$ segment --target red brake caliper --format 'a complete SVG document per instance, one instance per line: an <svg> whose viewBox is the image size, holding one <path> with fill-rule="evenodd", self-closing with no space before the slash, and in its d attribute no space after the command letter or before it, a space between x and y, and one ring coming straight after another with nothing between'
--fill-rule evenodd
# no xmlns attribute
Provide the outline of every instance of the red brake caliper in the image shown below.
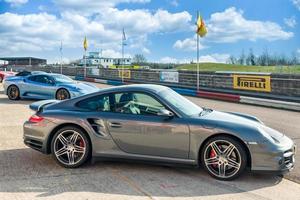
<svg viewBox="0 0 300 200"><path fill-rule="evenodd" d="M84 147L84 143L83 139L80 139L79 147L80 145L80 147Z"/></svg>
<svg viewBox="0 0 300 200"><path fill-rule="evenodd" d="M216 155L215 151L212 149L211 148L210 154L210 158L214 158ZM212 165L215 169L217 166L217 164L212 164Z"/></svg>

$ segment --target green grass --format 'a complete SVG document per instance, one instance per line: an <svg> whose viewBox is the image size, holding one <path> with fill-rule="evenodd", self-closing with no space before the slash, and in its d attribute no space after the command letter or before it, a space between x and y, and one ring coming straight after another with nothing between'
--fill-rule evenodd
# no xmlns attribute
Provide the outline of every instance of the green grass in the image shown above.
<svg viewBox="0 0 300 200"><path fill-rule="evenodd" d="M200 68L199 66L200 71L226 71L247 72L260 72L281 73L295 73L300 74L300 65L292 66L254 66L234 65L230 64L214 63L200 63ZM184 65L180 65L176 68L179 70L197 70L197 64L182 64Z"/></svg>

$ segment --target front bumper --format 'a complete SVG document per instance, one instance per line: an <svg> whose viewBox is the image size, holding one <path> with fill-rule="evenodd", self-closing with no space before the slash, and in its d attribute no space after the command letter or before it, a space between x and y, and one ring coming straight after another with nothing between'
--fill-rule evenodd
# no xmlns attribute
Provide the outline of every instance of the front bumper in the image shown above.
<svg viewBox="0 0 300 200"><path fill-rule="evenodd" d="M268 172L280 174L288 173L289 172L294 168L295 162L296 147L293 141L287 137L285 136L284 136L281 141L280 145L271 144L269 143L265 144L261 144L251 145L249 147L251 154L252 158L251 167L251 171L259 172L258 171L264 172Z"/></svg>

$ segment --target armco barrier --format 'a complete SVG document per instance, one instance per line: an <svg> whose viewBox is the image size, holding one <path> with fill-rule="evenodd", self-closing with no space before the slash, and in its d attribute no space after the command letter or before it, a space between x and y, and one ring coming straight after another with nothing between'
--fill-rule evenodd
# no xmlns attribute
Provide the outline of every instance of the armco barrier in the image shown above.
<svg viewBox="0 0 300 200"><path fill-rule="evenodd" d="M204 91L198 91L196 95L200 97L202 97L216 99L229 101L238 102L240 101L240 97L239 95L235 95L223 93L208 92Z"/></svg>

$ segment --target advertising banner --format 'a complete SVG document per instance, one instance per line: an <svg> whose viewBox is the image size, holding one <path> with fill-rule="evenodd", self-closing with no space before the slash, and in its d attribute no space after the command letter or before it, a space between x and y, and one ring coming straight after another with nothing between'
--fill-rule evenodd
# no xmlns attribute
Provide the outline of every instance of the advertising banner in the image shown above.
<svg viewBox="0 0 300 200"><path fill-rule="evenodd" d="M233 75L233 88L236 89L248 90L255 91L271 92L271 80L270 76L265 76L241 75Z"/></svg>
<svg viewBox="0 0 300 200"><path fill-rule="evenodd" d="M119 78L123 78L122 77L126 79L130 79L131 77L131 71L127 69L121 70L120 68L119 71Z"/></svg>
<svg viewBox="0 0 300 200"><path fill-rule="evenodd" d="M179 81L179 76L178 72L174 71L161 71L160 74L160 81L163 82L169 82L178 83Z"/></svg>

